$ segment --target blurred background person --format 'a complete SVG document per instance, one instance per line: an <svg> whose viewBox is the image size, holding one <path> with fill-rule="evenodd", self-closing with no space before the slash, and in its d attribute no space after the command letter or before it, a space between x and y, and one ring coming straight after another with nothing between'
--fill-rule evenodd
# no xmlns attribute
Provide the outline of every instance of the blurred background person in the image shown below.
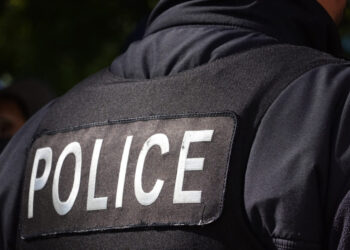
<svg viewBox="0 0 350 250"><path fill-rule="evenodd" d="M0 89L0 153L11 138L33 114L55 97L54 92L49 87L47 83L32 79L22 79L24 80L15 81L11 86Z"/></svg>

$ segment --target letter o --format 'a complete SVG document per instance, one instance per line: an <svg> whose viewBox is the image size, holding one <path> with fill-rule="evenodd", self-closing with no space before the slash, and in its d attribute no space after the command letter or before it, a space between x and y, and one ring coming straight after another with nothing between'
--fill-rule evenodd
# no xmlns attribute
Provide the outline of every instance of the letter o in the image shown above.
<svg viewBox="0 0 350 250"><path fill-rule="evenodd" d="M80 144L77 142L73 142L67 145L59 157L56 167L54 175L53 184L52 194L53 204L56 211L59 215L65 215L70 211L73 206L77 196L79 190L80 184L81 175L82 155ZM61 201L59 197L59 179L63 163L66 158L69 154L73 154L75 157L75 170L73 186L69 196L66 201Z"/></svg>

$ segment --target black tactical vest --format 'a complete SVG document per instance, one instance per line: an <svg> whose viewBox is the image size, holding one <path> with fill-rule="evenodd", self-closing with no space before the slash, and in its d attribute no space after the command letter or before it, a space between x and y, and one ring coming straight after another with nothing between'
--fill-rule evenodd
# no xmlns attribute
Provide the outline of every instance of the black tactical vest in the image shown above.
<svg viewBox="0 0 350 250"><path fill-rule="evenodd" d="M295 79L312 68L339 60L308 48L285 45L274 45L255 49L219 60L173 76L148 80L122 79L106 69L85 80L56 102L40 126L27 157L27 167L23 184L22 207L17 245L19 249L243 249L262 249L248 222L243 203L244 177L251 147L261 119L268 108L279 94Z"/></svg>

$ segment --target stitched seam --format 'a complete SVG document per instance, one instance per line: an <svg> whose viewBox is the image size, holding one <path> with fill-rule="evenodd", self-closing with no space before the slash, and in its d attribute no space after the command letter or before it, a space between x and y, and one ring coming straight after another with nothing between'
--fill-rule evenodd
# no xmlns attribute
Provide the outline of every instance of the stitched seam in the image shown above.
<svg viewBox="0 0 350 250"><path fill-rule="evenodd" d="M234 112L226 110L227 111L220 112L196 113L198 112L190 113L181 113L173 115L164 114L147 116L141 116L133 118L125 118L113 120L108 120L100 122L94 122L60 129L52 130L44 130L36 135L35 140L44 135L53 135L59 133L63 133L70 132L82 129L85 129L93 127L104 126L118 124L124 124L136 122L140 121L161 120L166 120L186 118L215 117L225 116L229 116L235 119L236 115Z"/></svg>
<svg viewBox="0 0 350 250"><path fill-rule="evenodd" d="M196 24L196 23L187 24L175 25L170 25L164 28L160 28L155 30L150 33L146 33L144 37L145 38L154 34L171 29L182 29L203 27L221 27L227 29L244 29L258 32L263 33L263 32L259 30L255 30L254 28L264 28L259 25L251 23L251 25L249 25L241 23L235 23L235 24L227 22L224 22L219 24L211 23L204 23L206 24L200 23Z"/></svg>

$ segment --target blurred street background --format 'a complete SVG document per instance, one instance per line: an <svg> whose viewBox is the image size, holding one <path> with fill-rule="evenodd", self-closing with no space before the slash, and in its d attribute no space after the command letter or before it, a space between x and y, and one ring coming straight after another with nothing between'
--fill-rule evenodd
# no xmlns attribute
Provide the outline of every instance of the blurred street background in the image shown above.
<svg viewBox="0 0 350 250"><path fill-rule="evenodd" d="M109 65L113 59L125 49L129 35L140 21L145 18L155 4L157 0L55 0L50 1L42 0L0 0L0 89L9 85L16 79L34 78L44 82L58 95L63 94L75 84L89 75ZM350 59L350 12L349 7L346 12L344 21L340 29L344 49Z"/></svg>
<svg viewBox="0 0 350 250"><path fill-rule="evenodd" d="M87 76L107 66L126 46L128 37L142 19L146 17L158 0L131 0L54 0L50 1L42 0L0 0L0 89L9 85L16 79L33 78L43 81L51 87L53 91L59 95L63 94L75 84Z"/></svg>

